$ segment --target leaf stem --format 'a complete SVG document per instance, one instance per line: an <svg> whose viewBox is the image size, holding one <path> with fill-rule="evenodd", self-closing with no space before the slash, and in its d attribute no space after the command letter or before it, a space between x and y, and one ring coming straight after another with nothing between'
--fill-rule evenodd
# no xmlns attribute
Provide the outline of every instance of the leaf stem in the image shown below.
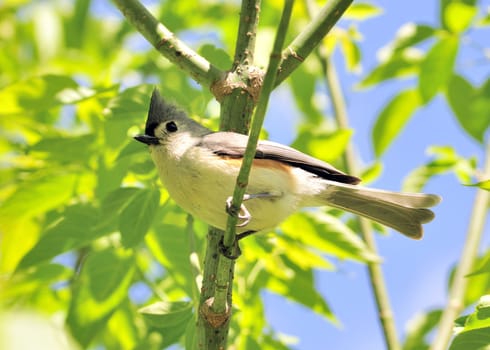
<svg viewBox="0 0 490 350"><path fill-rule="evenodd" d="M225 74L220 69L213 65L181 41L166 27L161 23L137 0L113 0L116 5L129 22L165 57L171 62L178 66L186 72L199 83L208 87L221 78Z"/></svg>
<svg viewBox="0 0 490 350"><path fill-rule="evenodd" d="M301 32L282 52L282 58L276 79L275 84L278 85L288 77L306 58L318 45L320 42L337 22L353 1L354 0L329 0L327 3Z"/></svg>
<svg viewBox="0 0 490 350"><path fill-rule="evenodd" d="M382 269L380 263L375 261L367 261L367 266L370 279L370 284L376 303L378 311L378 317L382 328L387 349L394 350L401 349L386 285ZM345 102L335 68L330 58L324 54L320 53L323 57L323 62L326 79L332 102L334 113L339 129L349 129L349 124L348 115L346 109ZM361 228L361 232L364 240L367 246L372 253L377 255L377 249L371 224L369 220L359 217L357 219ZM350 143L346 148L344 155L345 170L354 175L358 175L359 171L353 146Z"/></svg>
<svg viewBox="0 0 490 350"><path fill-rule="evenodd" d="M208 232L200 302L197 327L197 343L195 347L201 349L226 349L231 314L232 300L232 284L234 276L235 261L225 258L221 253L219 248L224 235L223 231L211 227ZM230 92L225 94L215 93L215 97L223 95L221 102L220 129L233 131L246 134L248 130L249 122L256 102L251 94L244 92L250 84L250 68L253 63L253 59L260 4L260 0L242 0L239 26L233 66L227 77L233 87ZM217 87L213 85L212 90Z"/></svg>
<svg viewBox="0 0 490 350"><path fill-rule="evenodd" d="M452 283L449 289L449 294L446 308L444 309L434 341L430 349L433 350L446 350L451 338L455 319L464 308L464 298L468 285L468 279L465 277L470 273L477 255L483 233L490 200L490 192L483 189L478 189L474 201L472 214L468 228L465 244L462 251L461 258L457 266ZM488 178L490 175L490 140L486 146L486 150L484 170L482 178Z"/></svg>
<svg viewBox="0 0 490 350"><path fill-rule="evenodd" d="M279 67L281 56L281 50L283 46L293 6L294 0L285 0L283 11L276 35L267 70L265 75L256 110L253 119L248 141L233 195L232 206L237 212L239 210L248 184L248 180L253 161L255 156L257 145L268 104L269 98L274 86L277 71ZM237 220L237 216L229 215L227 223L227 229L225 233L224 242L225 247L229 247L234 243Z"/></svg>

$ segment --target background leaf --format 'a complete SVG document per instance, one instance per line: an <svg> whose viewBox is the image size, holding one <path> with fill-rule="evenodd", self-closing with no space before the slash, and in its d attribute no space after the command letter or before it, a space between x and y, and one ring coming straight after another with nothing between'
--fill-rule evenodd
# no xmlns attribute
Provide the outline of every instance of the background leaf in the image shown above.
<svg viewBox="0 0 490 350"><path fill-rule="evenodd" d="M118 251L109 249L97 252L93 252L88 255L74 287L73 295L68 312L67 319L67 323L76 339L83 345L87 345L97 333L101 332L103 326L111 315L127 296L126 295L134 270L134 262L132 254L128 252Z"/></svg>
<svg viewBox="0 0 490 350"><path fill-rule="evenodd" d="M420 94L424 103L428 103L437 93L443 90L453 74L453 69L458 50L459 43L457 38L452 36L448 36L439 39L428 52L425 58L420 65L419 88Z"/></svg>
<svg viewBox="0 0 490 350"><path fill-rule="evenodd" d="M143 240L152 223L158 208L160 193L156 190L140 190L130 201L122 211L120 215L119 226L121 232L122 242L126 247L133 247Z"/></svg>
<svg viewBox="0 0 490 350"><path fill-rule="evenodd" d="M454 75L449 82L446 97L459 123L468 134L483 144L484 136L490 124L490 80L487 80L481 88L476 89L463 77L458 75Z"/></svg>
<svg viewBox="0 0 490 350"><path fill-rule="evenodd" d="M422 103L420 96L417 90L405 90L396 95L386 106L379 115L373 128L372 139L375 153L377 157L380 157L401 131L415 111Z"/></svg>

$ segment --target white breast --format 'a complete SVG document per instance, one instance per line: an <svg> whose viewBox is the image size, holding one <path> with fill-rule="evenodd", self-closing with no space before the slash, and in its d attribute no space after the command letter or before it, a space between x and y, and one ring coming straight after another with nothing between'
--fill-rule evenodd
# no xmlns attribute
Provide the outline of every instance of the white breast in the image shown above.
<svg viewBox="0 0 490 350"><path fill-rule="evenodd" d="M194 216L213 226L224 229L226 225L227 215L225 208L227 197L232 196L241 161L236 159L223 158L202 147L194 146L178 156L168 154L163 147L155 147L152 151L152 156L157 166L161 179L171 196L179 206ZM247 194L268 193L275 195L270 198L256 198L243 202L252 216L252 220L246 227L240 228L238 232L252 230L256 231L273 228L288 216L298 209L302 196L298 196L298 186L301 186L296 176L297 170L305 173L302 169L293 168L274 161L266 160L260 160L252 169L247 190Z"/></svg>

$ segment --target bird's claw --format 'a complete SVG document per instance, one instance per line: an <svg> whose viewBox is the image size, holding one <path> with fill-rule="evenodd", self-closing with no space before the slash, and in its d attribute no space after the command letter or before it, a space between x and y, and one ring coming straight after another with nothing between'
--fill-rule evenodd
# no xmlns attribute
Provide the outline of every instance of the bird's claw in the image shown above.
<svg viewBox="0 0 490 350"><path fill-rule="evenodd" d="M236 226L239 227L243 227L249 224L252 218L251 214L250 213L244 204L242 203L239 210L237 212L235 209L232 205L232 197L228 197L226 201L226 209L229 215L236 216L239 220L243 220L243 222L237 224Z"/></svg>

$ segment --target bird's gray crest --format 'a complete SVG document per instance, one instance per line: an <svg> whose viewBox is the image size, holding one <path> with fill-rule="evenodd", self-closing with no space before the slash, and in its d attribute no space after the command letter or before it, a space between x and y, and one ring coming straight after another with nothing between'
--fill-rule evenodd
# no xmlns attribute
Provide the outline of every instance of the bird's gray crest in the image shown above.
<svg viewBox="0 0 490 350"><path fill-rule="evenodd" d="M161 96L157 88L155 88L152 93L148 115L145 128L145 134L149 136L155 136L155 128L163 122L180 118L187 118L184 112L177 109L177 107L171 104L165 102Z"/></svg>

